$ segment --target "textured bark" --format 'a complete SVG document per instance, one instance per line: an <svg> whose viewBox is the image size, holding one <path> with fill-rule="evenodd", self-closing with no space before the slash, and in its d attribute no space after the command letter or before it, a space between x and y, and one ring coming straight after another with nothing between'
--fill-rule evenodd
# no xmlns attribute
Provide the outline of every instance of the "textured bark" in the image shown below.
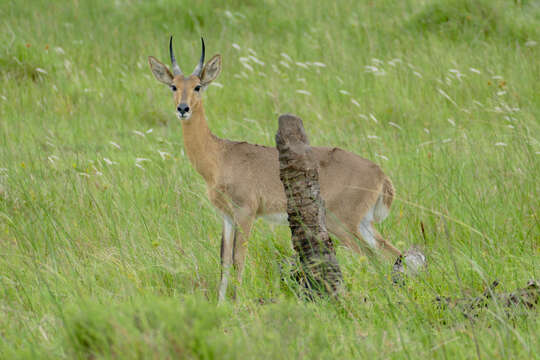
<svg viewBox="0 0 540 360"><path fill-rule="evenodd" d="M303 284L319 295L326 294L337 295L341 287L342 281L342 274L336 258L334 246L326 228L326 218L324 202L320 195L319 174L319 166L314 156L300 118L293 115L286 114L279 117L279 127L276 137L276 145L279 152L280 172L280 178L283 184L287 200L287 209L289 225L292 233L292 240L293 246L299 257L302 276L300 280Z"/></svg>

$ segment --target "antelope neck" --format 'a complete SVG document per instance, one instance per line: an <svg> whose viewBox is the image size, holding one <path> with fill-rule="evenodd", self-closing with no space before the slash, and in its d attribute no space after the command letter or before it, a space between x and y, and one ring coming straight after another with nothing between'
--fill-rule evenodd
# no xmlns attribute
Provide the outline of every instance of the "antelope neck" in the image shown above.
<svg viewBox="0 0 540 360"><path fill-rule="evenodd" d="M195 169L204 179L208 183L213 183L216 177L220 143L220 139L215 136L209 129L203 107L201 103L193 112L189 121L182 122L183 137L184 141L184 146L188 157Z"/></svg>

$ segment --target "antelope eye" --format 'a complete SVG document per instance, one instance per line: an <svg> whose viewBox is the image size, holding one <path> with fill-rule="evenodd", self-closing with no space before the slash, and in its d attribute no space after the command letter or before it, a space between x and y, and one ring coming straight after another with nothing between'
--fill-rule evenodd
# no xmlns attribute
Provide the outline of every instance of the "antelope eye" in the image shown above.
<svg viewBox="0 0 540 360"><path fill-rule="evenodd" d="M177 89L175 85L171 85L171 89L172 91L176 91Z"/></svg>
<svg viewBox="0 0 540 360"><path fill-rule="evenodd" d="M199 92L201 90L201 86L199 85L197 85L194 89L194 91Z"/></svg>

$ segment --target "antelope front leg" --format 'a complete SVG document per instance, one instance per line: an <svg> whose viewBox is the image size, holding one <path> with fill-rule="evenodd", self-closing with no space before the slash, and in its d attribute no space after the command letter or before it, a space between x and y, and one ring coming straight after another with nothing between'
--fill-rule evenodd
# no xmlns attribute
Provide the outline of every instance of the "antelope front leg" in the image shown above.
<svg viewBox="0 0 540 360"><path fill-rule="evenodd" d="M237 225L234 242L233 261L236 274L237 284L236 282L235 292L234 296L236 297L237 289L241 284L242 278L248 247L248 241L252 225L255 217L250 214L242 216L237 219Z"/></svg>
<svg viewBox="0 0 540 360"><path fill-rule="evenodd" d="M232 219L225 215L223 218L223 226L221 242L221 279L219 288L218 299L218 304L225 300L228 283L229 282L230 270L233 260L233 250L235 234L235 227Z"/></svg>

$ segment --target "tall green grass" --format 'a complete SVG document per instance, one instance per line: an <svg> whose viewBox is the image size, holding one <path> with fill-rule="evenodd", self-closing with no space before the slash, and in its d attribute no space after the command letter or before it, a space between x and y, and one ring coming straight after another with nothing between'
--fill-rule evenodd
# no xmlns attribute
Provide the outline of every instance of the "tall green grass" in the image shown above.
<svg viewBox="0 0 540 360"><path fill-rule="evenodd" d="M540 348L538 311L513 310L509 316L497 303L470 321L457 310L439 311L433 301L437 294L459 297L478 294L493 279L501 280L503 291L522 286L530 279L539 278L540 232L540 122L540 7L537 1L389 1L291 2L275 1L188 2L165 0L150 2L131 0L66 2L62 1L0 2L0 174L0 358L408 358L535 358ZM302 117L312 144L339 146L380 163L398 191L390 216L379 228L400 249L421 244L429 259L429 270L408 282L405 288L395 288L390 281L391 264L356 255L344 248L337 249L347 288L340 302L304 303L280 277L281 259L292 254L288 229L257 223L250 241L245 277L237 301L217 308L220 220L205 195L204 184L184 156L181 129L175 117L171 93L151 76L146 59L151 54L167 62L167 39L174 33L177 57L186 73L197 64L200 34L205 36L208 55L223 54L223 72L205 96L205 111L215 135L273 146L278 114L290 111Z"/></svg>

